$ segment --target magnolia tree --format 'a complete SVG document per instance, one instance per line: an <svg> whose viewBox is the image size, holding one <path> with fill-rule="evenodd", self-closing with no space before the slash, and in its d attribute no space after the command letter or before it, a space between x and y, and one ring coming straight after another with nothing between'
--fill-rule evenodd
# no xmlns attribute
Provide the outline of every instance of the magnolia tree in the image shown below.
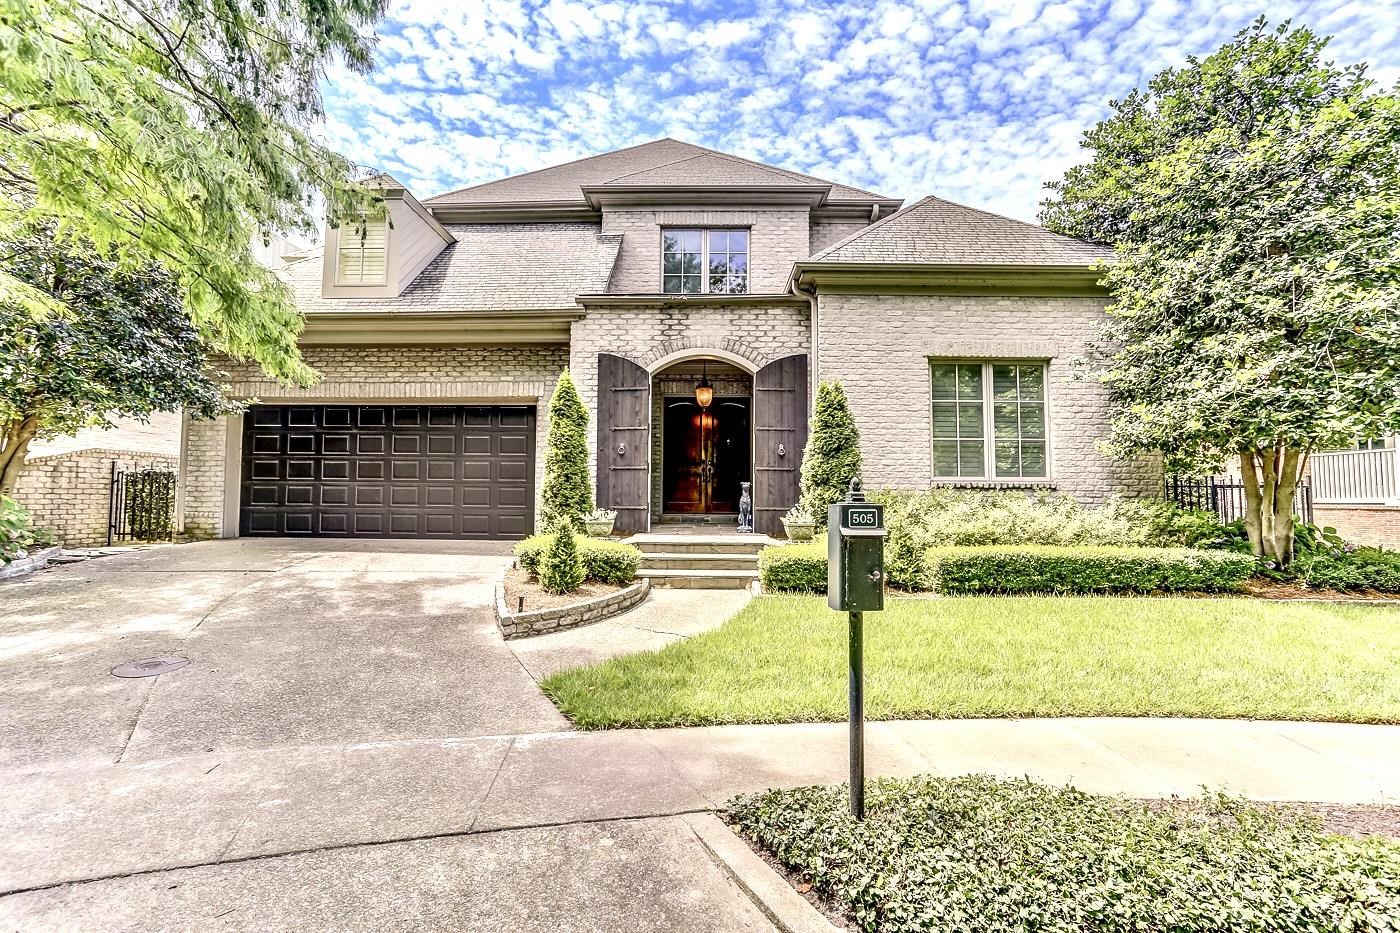
<svg viewBox="0 0 1400 933"><path fill-rule="evenodd" d="M1093 160L1070 170L1045 205L1041 220L1053 230L1113 245L1120 256L1104 273L1113 297L1099 363L1115 409L1109 446L1121 456L1160 451L1171 471L1209 471L1232 459L1242 472L1247 502L1246 528L1255 554L1283 565L1293 557L1294 495L1312 452L1400 430L1400 100L1365 79L1363 65L1337 66L1322 59L1326 41L1305 29L1269 28L1262 19L1210 56L1164 72L1113 106L1114 114L1084 135Z"/></svg>
<svg viewBox="0 0 1400 933"><path fill-rule="evenodd" d="M202 343L187 319L174 278L161 268L125 269L114 263L56 246L52 239L38 234L23 241L0 241L0 253L16 280L61 299L66 312L37 315L0 300L0 494L11 494L23 468L28 447L34 438L69 433L88 426L108 426L116 416L144 417L156 411L186 410L196 417L210 417L231 409L223 398L218 376L209 366Z"/></svg>
<svg viewBox="0 0 1400 933"><path fill-rule="evenodd" d="M95 250L132 270L157 262L170 271L181 304L198 332L215 349L260 363L270 374L304 383L315 376L301 361L295 340L302 324L286 286L253 259L254 242L283 231L313 232L324 204L334 221L377 209L372 192L356 184L357 169L316 140L313 132L321 115L319 84L332 60L358 72L370 69L374 27L388 0L0 0L0 238L15 240L36 224L47 224L56 238L76 249ZM21 278L0 262L0 301L34 314L63 312L65 299Z"/></svg>

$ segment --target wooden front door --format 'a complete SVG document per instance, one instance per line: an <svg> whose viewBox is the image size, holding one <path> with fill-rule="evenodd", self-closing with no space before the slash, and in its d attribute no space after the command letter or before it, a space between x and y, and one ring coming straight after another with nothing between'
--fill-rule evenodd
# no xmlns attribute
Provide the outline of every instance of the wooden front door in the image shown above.
<svg viewBox="0 0 1400 933"><path fill-rule="evenodd" d="M808 358L805 353L782 358L762 367L754 377L754 490L753 494L755 531L762 534L776 535L782 532L781 518L798 500L800 492L800 468L808 431Z"/></svg>
<svg viewBox="0 0 1400 933"><path fill-rule="evenodd" d="M707 409L703 409L691 398L667 398L664 405L662 494L663 511L696 514L737 514L742 482L748 481L750 461L750 433L749 400L745 398L716 398Z"/></svg>
<svg viewBox="0 0 1400 933"><path fill-rule="evenodd" d="M650 380L646 370L632 361L610 354L598 354L598 428L597 503L599 508L614 509L618 512L614 527L618 532L646 532L649 524Z"/></svg>

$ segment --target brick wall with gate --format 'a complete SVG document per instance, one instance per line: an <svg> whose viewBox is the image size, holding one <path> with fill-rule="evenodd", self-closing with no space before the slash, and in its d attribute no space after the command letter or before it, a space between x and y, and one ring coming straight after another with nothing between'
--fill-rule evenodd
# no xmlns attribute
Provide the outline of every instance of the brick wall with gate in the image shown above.
<svg viewBox="0 0 1400 933"><path fill-rule="evenodd" d="M111 482L114 461L118 470L157 469L175 471L178 467L178 458L170 455L107 449L88 449L29 458L16 488L15 498L32 512L34 524L51 530L61 544L70 547L101 546L107 544Z"/></svg>

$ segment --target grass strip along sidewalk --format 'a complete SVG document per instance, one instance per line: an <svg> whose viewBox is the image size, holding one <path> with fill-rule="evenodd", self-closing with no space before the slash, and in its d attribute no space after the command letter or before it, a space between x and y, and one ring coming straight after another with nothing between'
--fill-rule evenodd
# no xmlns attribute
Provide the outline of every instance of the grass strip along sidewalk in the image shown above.
<svg viewBox="0 0 1400 933"><path fill-rule="evenodd" d="M1176 716L1400 723L1400 607L1232 599L1100 597L889 599L886 610L866 616L866 705L871 719L1066 716ZM660 727L710 724L839 721L846 717L846 616L828 610L822 598L773 596L756 599L725 625L659 651L629 656L550 676L543 689L580 728Z"/></svg>

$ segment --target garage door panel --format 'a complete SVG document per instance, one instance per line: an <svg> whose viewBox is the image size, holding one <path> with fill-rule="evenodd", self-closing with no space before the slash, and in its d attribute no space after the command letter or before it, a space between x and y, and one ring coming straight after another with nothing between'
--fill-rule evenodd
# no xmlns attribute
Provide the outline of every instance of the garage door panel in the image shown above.
<svg viewBox="0 0 1400 933"><path fill-rule="evenodd" d="M245 416L240 533L247 535L484 538L527 536L533 529L534 483L534 409L526 406L328 406L300 405L292 406L253 406Z"/></svg>

